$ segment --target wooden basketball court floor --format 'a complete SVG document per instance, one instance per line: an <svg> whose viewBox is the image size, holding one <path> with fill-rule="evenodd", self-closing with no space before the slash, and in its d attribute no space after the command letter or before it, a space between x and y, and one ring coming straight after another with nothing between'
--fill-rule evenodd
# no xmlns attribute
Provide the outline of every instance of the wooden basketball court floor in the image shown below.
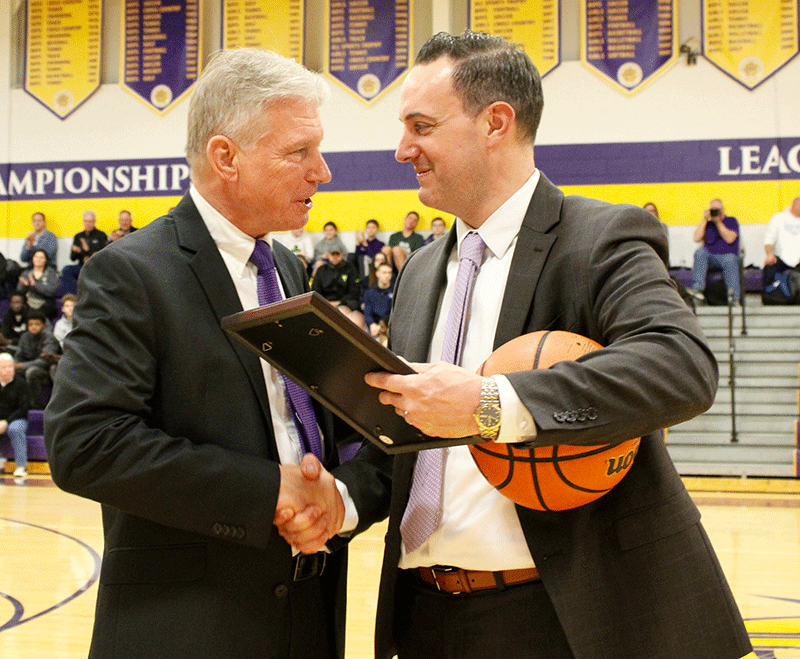
<svg viewBox="0 0 800 659"><path fill-rule="evenodd" d="M102 534L99 505L59 491L47 475L33 475L26 479L0 478L0 658L5 659L82 659L87 657L102 549ZM703 515L704 523L734 592L756 650L748 659L800 659L800 480L751 480L685 479ZM377 584L385 525L378 525L352 543L347 639L347 659L371 659Z"/></svg>

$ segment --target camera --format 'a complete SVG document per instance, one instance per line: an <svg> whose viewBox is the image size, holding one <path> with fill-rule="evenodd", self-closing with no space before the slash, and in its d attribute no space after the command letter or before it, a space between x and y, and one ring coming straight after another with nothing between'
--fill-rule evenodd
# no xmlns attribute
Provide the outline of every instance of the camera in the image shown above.
<svg viewBox="0 0 800 659"><path fill-rule="evenodd" d="M715 217L719 216L720 212L720 209L716 208L711 208L709 212L709 213L711 217Z"/></svg>

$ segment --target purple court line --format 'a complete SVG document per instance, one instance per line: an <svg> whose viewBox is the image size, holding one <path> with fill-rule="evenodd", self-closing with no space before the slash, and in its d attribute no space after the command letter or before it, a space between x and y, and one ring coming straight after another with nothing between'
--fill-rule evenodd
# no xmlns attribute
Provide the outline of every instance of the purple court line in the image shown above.
<svg viewBox="0 0 800 659"><path fill-rule="evenodd" d="M99 554L92 548L81 540L56 530L27 522L0 517L0 520L24 525L59 535L75 542L85 549L94 560L94 572L86 583L76 591L65 599L46 609L27 618L23 618L24 607L20 601L4 593L0 593L0 597L4 598L10 602L14 609L14 614L7 622L0 627L0 632L2 632L47 614L63 606L88 590L99 579L101 560Z"/></svg>

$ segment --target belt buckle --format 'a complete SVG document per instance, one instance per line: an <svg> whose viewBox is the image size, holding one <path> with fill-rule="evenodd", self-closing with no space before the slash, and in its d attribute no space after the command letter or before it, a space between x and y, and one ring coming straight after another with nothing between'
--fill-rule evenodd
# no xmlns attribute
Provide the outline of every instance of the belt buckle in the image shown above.
<svg viewBox="0 0 800 659"><path fill-rule="evenodd" d="M442 574L455 573L460 571L460 568L449 566L435 565L437 566L431 566L430 569L438 592L448 592L448 594L459 594L465 591L455 591L451 593L448 591L442 591L442 589L437 578L437 574L441 573Z"/></svg>
<svg viewBox="0 0 800 659"><path fill-rule="evenodd" d="M326 566L327 552L318 552L311 555L299 554L295 557L295 565L293 581L301 581L318 576L322 575Z"/></svg>

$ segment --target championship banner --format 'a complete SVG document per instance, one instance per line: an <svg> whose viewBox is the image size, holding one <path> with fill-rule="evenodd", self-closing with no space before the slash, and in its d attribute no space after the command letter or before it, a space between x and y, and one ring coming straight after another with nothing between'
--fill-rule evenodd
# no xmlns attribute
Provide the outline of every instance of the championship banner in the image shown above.
<svg viewBox="0 0 800 659"><path fill-rule="evenodd" d="M739 83L751 90L764 82L798 53L798 18L800 14L797 0L703 0L703 53L708 60Z"/></svg>
<svg viewBox="0 0 800 659"><path fill-rule="evenodd" d="M299 63L303 63L304 35L304 0L286 0L285 2L255 3L250 0L223 0L223 10L222 41L224 50L240 47L270 49L286 57L292 58Z"/></svg>
<svg viewBox="0 0 800 659"><path fill-rule="evenodd" d="M120 85L162 117L186 95L199 74L200 62L200 0L124 0L122 15L122 50L120 70Z"/></svg>
<svg viewBox="0 0 800 659"><path fill-rule="evenodd" d="M560 64L559 30L559 7L558 0L470 0L469 9L469 22L471 30L501 36L527 53L543 78Z"/></svg>
<svg viewBox="0 0 800 659"><path fill-rule="evenodd" d="M627 95L632 96L665 71L678 58L677 29L677 0L582 0L581 13L581 61L590 70Z"/></svg>
<svg viewBox="0 0 800 659"><path fill-rule="evenodd" d="M60 118L64 119L76 109L99 87L102 10L102 0L29 0L27 8L27 23L25 61L25 90Z"/></svg>
<svg viewBox="0 0 800 659"><path fill-rule="evenodd" d="M413 0L326 0L326 27L325 74L367 105L372 105L401 78L411 65L412 14Z"/></svg>

